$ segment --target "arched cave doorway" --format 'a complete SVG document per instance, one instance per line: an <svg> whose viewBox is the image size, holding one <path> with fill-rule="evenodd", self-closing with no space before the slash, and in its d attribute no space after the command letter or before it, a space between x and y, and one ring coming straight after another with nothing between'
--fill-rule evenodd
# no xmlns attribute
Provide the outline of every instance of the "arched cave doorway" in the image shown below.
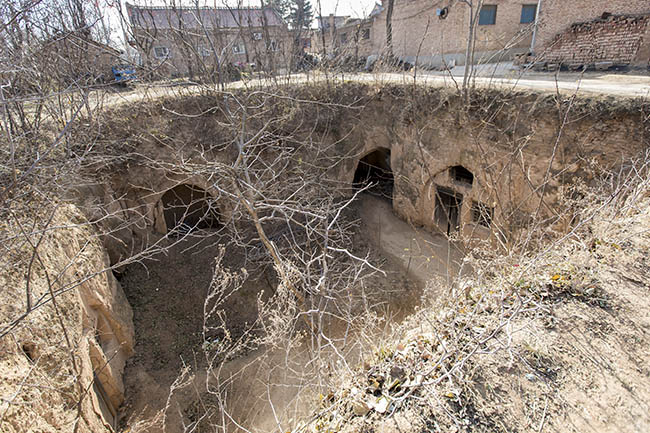
<svg viewBox="0 0 650 433"><path fill-rule="evenodd" d="M180 184L170 189L163 194L161 201L163 208L164 217L168 233L175 232L189 232L198 229L211 229L219 227L219 220L217 210L212 206L210 193L196 186L184 184Z"/></svg>
<svg viewBox="0 0 650 433"><path fill-rule="evenodd" d="M394 181L393 174L390 163L390 149L384 148L379 148L360 159L355 172L353 184L355 188L359 188L368 184L374 184L368 191L373 194L392 200Z"/></svg>

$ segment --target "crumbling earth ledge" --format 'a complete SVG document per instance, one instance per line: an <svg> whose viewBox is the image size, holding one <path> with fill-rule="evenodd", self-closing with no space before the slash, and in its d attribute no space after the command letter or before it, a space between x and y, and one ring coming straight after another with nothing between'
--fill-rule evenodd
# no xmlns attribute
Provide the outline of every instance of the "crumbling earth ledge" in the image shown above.
<svg viewBox="0 0 650 433"><path fill-rule="evenodd" d="M108 257L96 232L76 206L69 204L56 206L53 216L43 215L48 207L44 205L42 215L34 215L38 225L49 219L51 226L34 235L39 245L37 261L32 261L33 254L28 243L17 249L11 247L22 239L6 240L0 281L3 292L0 308L3 331L10 327L10 333L0 338L0 396L0 425L4 432L108 431L115 426L117 409L124 401L123 372L126 360L133 353L134 337L131 308L110 269ZM30 282L27 286L33 304L29 307L24 293L26 275ZM7 219L5 228L13 232L16 219ZM10 322L32 308L23 321ZM27 214L21 221L26 222Z"/></svg>

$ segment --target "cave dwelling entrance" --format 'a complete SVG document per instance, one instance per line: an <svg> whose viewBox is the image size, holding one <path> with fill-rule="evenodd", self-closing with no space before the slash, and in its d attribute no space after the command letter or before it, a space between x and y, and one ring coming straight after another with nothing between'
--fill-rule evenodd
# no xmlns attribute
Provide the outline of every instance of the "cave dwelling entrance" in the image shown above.
<svg viewBox="0 0 650 433"><path fill-rule="evenodd" d="M214 206L212 197L208 192L203 189L193 185L184 184L180 184L165 192L161 198L164 217L168 233L185 234L200 229L211 229L218 228L220 224L217 211Z"/></svg>
<svg viewBox="0 0 650 433"><path fill-rule="evenodd" d="M390 163L390 149L384 148L378 148L360 159L355 172L353 184L356 189L369 185L371 185L367 192L383 198L392 201L394 182L394 178Z"/></svg>
<svg viewBox="0 0 650 433"><path fill-rule="evenodd" d="M460 223L460 212L462 205L463 195L453 190L438 186L436 193L435 222L446 235L449 235L458 231Z"/></svg>

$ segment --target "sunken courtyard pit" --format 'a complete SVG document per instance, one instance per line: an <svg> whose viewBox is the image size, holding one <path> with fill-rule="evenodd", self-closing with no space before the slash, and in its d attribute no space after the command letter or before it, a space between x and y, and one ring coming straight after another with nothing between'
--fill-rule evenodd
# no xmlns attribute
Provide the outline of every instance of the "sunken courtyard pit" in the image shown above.
<svg viewBox="0 0 650 433"><path fill-rule="evenodd" d="M476 89L468 100L450 90L416 86L341 84L328 83L259 90L161 96L150 101L120 103L74 125L67 140L90 156L78 172L79 183L67 189L53 222L70 228L65 235L43 238L51 252L39 258L42 268L60 269L60 281L82 281L59 305L69 313L80 384L92 397L79 407L91 431L398 431L444 431L453 424L460 431L528 431L541 420L551 432L568 419L579 424L568 409L584 395L569 395L567 404L556 403L565 365L516 336L512 344L529 347L512 353L511 365L497 357L481 377L481 364L439 344L468 345L471 332L493 331L494 341L487 338L471 352L497 353L499 329L478 319L499 309L482 306L473 289L524 269L525 258L589 223L587 202L608 173L626 171L630 161L648 151L650 140L650 105L644 100L607 99ZM528 321L556 326L544 302L582 299L576 292L577 267L554 262L544 270L554 279L542 286L523 275L513 280ZM46 341L63 341L63 336L35 334L28 330L57 319L43 308L26 329L18 328L15 370L42 358L53 376L66 361L44 351ZM42 390L43 398L59 411L49 416L43 406L3 411L10 432L29 427L24 417L36 417L37 431L66 429L71 403L51 390ZM438 386L447 373L450 385L440 393L447 420L432 409L417 419L405 417L425 395L422 383ZM440 315L472 311L474 316L454 316L468 332L431 331L432 321L411 318L427 310ZM441 360L429 380L407 370L433 358ZM467 366L472 380L452 385L454 373ZM618 243L600 238L584 250L593 252ZM482 404L492 392L505 402L500 409ZM515 402L506 390L517 379L522 393ZM83 266L69 270L63 258L83 257ZM502 385L488 379L493 366L506 378ZM46 273L39 273L35 290L46 292ZM78 392L75 384L65 384L67 396ZM361 429L361 419L378 428ZM512 308L505 296L500 308Z"/></svg>

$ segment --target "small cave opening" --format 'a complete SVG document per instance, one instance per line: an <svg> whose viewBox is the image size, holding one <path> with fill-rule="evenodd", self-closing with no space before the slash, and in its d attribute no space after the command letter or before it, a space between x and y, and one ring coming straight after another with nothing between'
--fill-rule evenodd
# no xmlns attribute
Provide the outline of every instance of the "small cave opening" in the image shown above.
<svg viewBox="0 0 650 433"><path fill-rule="evenodd" d="M473 185L474 177L473 173L464 167L459 165L458 166L454 166L450 168L450 177L456 182L464 185L469 186Z"/></svg>
<svg viewBox="0 0 650 433"><path fill-rule="evenodd" d="M34 362L35 361L37 357L36 351L36 347L35 343L27 342L22 344L21 348L26 357L28 358L30 362Z"/></svg>
<svg viewBox="0 0 650 433"><path fill-rule="evenodd" d="M353 186L358 189L367 185L371 185L368 192L374 195L390 200L392 199L394 184L394 177L390 163L391 159L390 149L384 148L379 148L360 159L354 175Z"/></svg>
<svg viewBox="0 0 650 433"><path fill-rule="evenodd" d="M164 218L167 228L168 233L179 233L184 234L199 229L214 229L220 227L219 215L212 202L212 196L206 191L193 185L184 184L180 184L166 191L161 198L163 208Z"/></svg>

